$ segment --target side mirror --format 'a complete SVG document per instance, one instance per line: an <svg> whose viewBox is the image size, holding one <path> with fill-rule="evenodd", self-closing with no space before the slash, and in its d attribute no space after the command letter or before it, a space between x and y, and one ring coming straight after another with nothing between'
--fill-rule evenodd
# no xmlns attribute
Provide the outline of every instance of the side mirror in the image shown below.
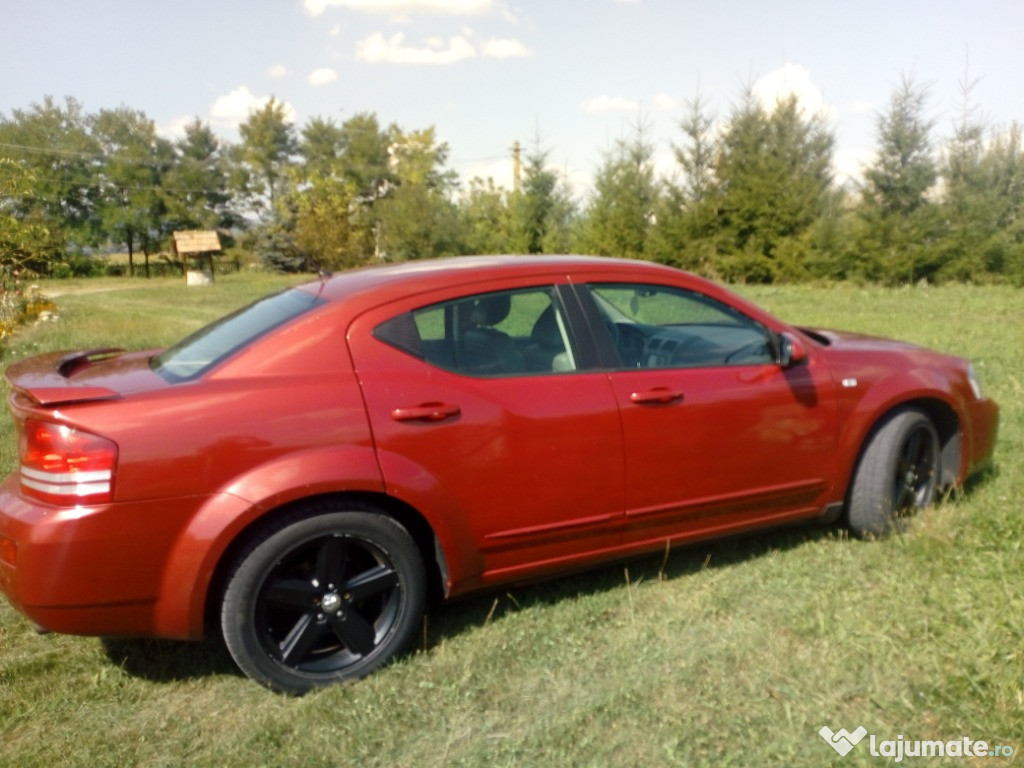
<svg viewBox="0 0 1024 768"><path fill-rule="evenodd" d="M802 341L796 337L788 333L782 333L779 338L779 351L778 360L779 364L783 369L790 368L806 360L807 356L807 351Z"/></svg>

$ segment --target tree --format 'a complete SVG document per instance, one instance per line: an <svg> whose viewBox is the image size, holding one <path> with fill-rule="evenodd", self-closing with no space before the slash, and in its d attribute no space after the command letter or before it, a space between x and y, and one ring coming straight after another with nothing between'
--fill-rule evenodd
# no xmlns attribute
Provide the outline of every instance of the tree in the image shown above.
<svg viewBox="0 0 1024 768"><path fill-rule="evenodd" d="M298 150L294 126L288 119L284 104L272 97L261 109L251 112L247 120L239 126L241 141L237 148L237 156L246 172L243 182L243 194L249 199L252 210L261 214L269 211L273 215L275 203L282 192L282 186L288 178L288 171Z"/></svg>
<svg viewBox="0 0 1024 768"><path fill-rule="evenodd" d="M717 192L717 181L715 175L715 165L717 149L712 130L715 118L707 113L703 97L699 94L692 100L687 102L688 115L679 123L688 141L685 146L673 145L674 156L683 171L682 197L689 206L698 206L712 198Z"/></svg>
<svg viewBox="0 0 1024 768"><path fill-rule="evenodd" d="M979 122L958 127L948 147L942 170L944 192L940 206L944 225L943 236L936 246L940 262L938 278L964 281L997 279L1004 276L1017 283L1024 281L1024 154L1020 125L1014 123L1006 133L989 135Z"/></svg>
<svg viewBox="0 0 1024 768"><path fill-rule="evenodd" d="M864 173L867 184L865 194L883 215L910 215L927 204L927 194L937 179L936 165L932 154L930 134L934 126L934 120L925 116L928 94L927 89L914 83L912 78L904 76L900 85L891 97L888 111L878 117L877 126L880 145L876 162Z"/></svg>
<svg viewBox="0 0 1024 768"><path fill-rule="evenodd" d="M509 246L510 252L531 254L566 252L569 248L569 241L575 208L564 182L557 172L547 167L549 152L541 149L539 138L532 152L527 155L521 190L513 192L509 200L511 227Z"/></svg>
<svg viewBox="0 0 1024 768"><path fill-rule="evenodd" d="M328 177L337 171L339 159L342 152L344 136L342 130L333 121L320 118L313 118L303 127L298 144L298 150L304 161L303 173L306 178L317 176Z"/></svg>
<svg viewBox="0 0 1024 768"><path fill-rule="evenodd" d="M359 113L343 123L340 130L340 171L343 177L353 185L358 200L369 207L388 193L394 184L389 151L397 128L393 127L386 131L381 128L376 115L369 113Z"/></svg>
<svg viewBox="0 0 1024 768"><path fill-rule="evenodd" d="M1024 130L1019 123L1013 123L1006 132L993 138L981 162L981 182L995 204L990 209L993 219L989 239L982 245L986 269L989 273L1004 275L1017 286L1024 286Z"/></svg>
<svg viewBox="0 0 1024 768"><path fill-rule="evenodd" d="M497 186L492 178L484 179L476 177L469 181L469 189L462 194L459 204L459 232L461 240L460 252L468 254L498 254L511 252L511 215L508 202L508 191Z"/></svg>
<svg viewBox="0 0 1024 768"><path fill-rule="evenodd" d="M129 260L129 274L134 274L134 251L137 244L145 254L147 276L149 255L160 238L164 204L160 186L162 175L171 162L172 150L168 142L157 138L155 124L142 113L124 107L112 110L102 110L91 120L92 134L98 143L103 156L100 172L100 215L104 232L112 241L126 244Z"/></svg>
<svg viewBox="0 0 1024 768"><path fill-rule="evenodd" d="M227 228L240 224L239 218L231 210L228 168L223 146L210 127L197 118L185 127L184 137L175 144L175 157L173 165L163 176L162 192L166 211L166 230Z"/></svg>
<svg viewBox="0 0 1024 768"><path fill-rule="evenodd" d="M456 228L458 221L455 207L441 191L424 184L401 184L387 199L380 202L378 208L380 217L377 244L379 256L394 261L439 257L455 253L457 238Z"/></svg>
<svg viewBox="0 0 1024 768"><path fill-rule="evenodd" d="M653 146L648 136L650 127L640 120L634 126L633 137L617 140L613 149L607 153L594 181L595 192L586 210L586 217L581 236L582 247L589 252L613 256L642 259L648 252L648 239L653 227L660 194L653 167Z"/></svg>
<svg viewBox="0 0 1024 768"><path fill-rule="evenodd" d="M832 182L832 153L834 138L822 116L805 116L795 95L782 98L770 113L748 92L742 102L734 109L722 138L716 171L720 191L718 213L722 249L731 256L720 261L721 274L728 279L770 282L780 277L797 278L802 275L810 229L825 207Z"/></svg>
<svg viewBox="0 0 1024 768"><path fill-rule="evenodd" d="M915 282L920 279L932 279L939 266L934 244L940 222L938 211L927 195L937 180L936 164L932 152L930 134L935 121L924 116L928 96L927 89L915 84L912 78L904 76L890 100L889 109L878 118L879 151L874 164L866 171L862 210L863 230L860 240L861 250L867 260L864 271L866 277L896 282Z"/></svg>
<svg viewBox="0 0 1024 768"><path fill-rule="evenodd" d="M0 288L6 289L8 280L14 273L26 268L36 272L41 271L59 258L63 245L63 239L51 229L46 213L41 207L33 207L31 203L35 181L31 171L12 159L0 157Z"/></svg>
<svg viewBox="0 0 1024 768"><path fill-rule="evenodd" d="M707 113L703 98L699 95L687 104L687 116L679 123L687 141L681 145L673 145L674 157L682 171L682 180L678 183L671 181L667 183L656 210L656 224L648 245L649 252L658 261L707 274L714 274L718 250L717 241L718 224L719 188L715 170L718 148L713 134L714 118Z"/></svg>
<svg viewBox="0 0 1024 768"><path fill-rule="evenodd" d="M271 264L282 271L297 271L315 268L330 270L350 268L365 263L369 247L368 231L360 227L351 214L356 202L356 190L350 181L332 176L313 176L305 190L293 197L292 231L290 235L280 224L275 228Z"/></svg>
<svg viewBox="0 0 1024 768"><path fill-rule="evenodd" d="M398 129L392 129L392 142L388 149L394 186L383 200L378 201L376 209L376 255L397 261L449 255L455 251L457 218L451 195L457 183L457 175L444 168L448 154L448 144L437 141L435 129L431 127L420 131L404 132Z"/></svg>
<svg viewBox="0 0 1024 768"><path fill-rule="evenodd" d="M328 121L314 119L303 129L300 150L305 161L302 170L303 184L290 196L295 244L318 264L332 268L362 264L373 258L405 259L430 257L454 252L456 219L451 196L458 180L453 172L444 168L448 154L448 145L437 140L434 128L406 133L394 125L383 131L373 114L358 114L339 127Z"/></svg>
<svg viewBox="0 0 1024 768"><path fill-rule="evenodd" d="M31 260L31 268L42 273L53 260L63 257L66 244L71 243L80 246L94 245L98 240L97 191L95 177L99 148L88 130L87 120L80 103L67 97L62 108L49 96L40 103L34 103L26 110L14 110L9 118L0 116L0 157L7 159L24 171L20 181L29 180L29 188L19 187L18 195L7 200L7 209L14 218L45 228L47 248L35 249L36 257Z"/></svg>

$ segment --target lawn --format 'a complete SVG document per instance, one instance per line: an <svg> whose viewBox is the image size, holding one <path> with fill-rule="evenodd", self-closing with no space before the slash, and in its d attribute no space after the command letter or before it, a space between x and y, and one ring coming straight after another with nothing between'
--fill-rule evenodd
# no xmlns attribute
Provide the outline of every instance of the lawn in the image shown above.
<svg viewBox="0 0 1024 768"><path fill-rule="evenodd" d="M64 766L408 766L869 766L894 760L870 755L868 738L842 759L818 736L819 728L865 728L879 740L982 740L1017 751L1013 758L905 758L909 765L1024 765L1024 522L1024 291L1001 287L868 288L758 287L742 292L792 322L886 334L973 357L986 389L1003 407L996 470L918 518L909 533L879 542L852 541L837 529L795 529L687 548L661 556L465 600L433 611L425 623L419 650L363 681L293 699L273 694L242 678L217 642L204 645L37 635L5 602L0 607L0 766L26 768ZM4 362L46 349L90 346L159 347L287 279L232 274L209 288L185 288L178 280L96 281L42 286L57 298L60 320L26 329L15 338ZM16 463L6 412L0 425L0 469L7 473Z"/></svg>

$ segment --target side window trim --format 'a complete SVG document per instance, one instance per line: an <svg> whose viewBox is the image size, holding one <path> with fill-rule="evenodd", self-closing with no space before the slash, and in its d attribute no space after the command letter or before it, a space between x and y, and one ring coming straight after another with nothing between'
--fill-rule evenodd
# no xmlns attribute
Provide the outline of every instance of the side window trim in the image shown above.
<svg viewBox="0 0 1024 768"><path fill-rule="evenodd" d="M604 319L590 290L591 282L570 285L575 304L579 309L579 327L586 330L587 334L593 345L595 366L601 370L608 371L622 370L619 357L612 338L606 327Z"/></svg>

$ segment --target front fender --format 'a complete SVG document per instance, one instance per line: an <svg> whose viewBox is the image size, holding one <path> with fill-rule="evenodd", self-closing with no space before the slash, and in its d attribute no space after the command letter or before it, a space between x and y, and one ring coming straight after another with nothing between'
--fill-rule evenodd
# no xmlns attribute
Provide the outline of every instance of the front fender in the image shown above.
<svg viewBox="0 0 1024 768"><path fill-rule="evenodd" d="M841 408L845 411L839 441L838 489L845 496L863 446L877 423L888 413L902 405L925 402L940 403L955 414L959 423L959 430L963 430L964 402L951 386L948 378L932 368L916 368L894 373L876 381L867 383L859 381L852 387L850 377L842 379ZM962 478L962 467L956 467L956 476Z"/></svg>
<svg viewBox="0 0 1024 768"><path fill-rule="evenodd" d="M160 635L185 639L197 639L202 636L207 594L216 568L231 544L249 527L270 511L286 504L325 494L351 492L383 493L383 480L372 449L368 447L343 447L293 453L249 470L206 499L177 538L167 559L154 617L155 630Z"/></svg>

